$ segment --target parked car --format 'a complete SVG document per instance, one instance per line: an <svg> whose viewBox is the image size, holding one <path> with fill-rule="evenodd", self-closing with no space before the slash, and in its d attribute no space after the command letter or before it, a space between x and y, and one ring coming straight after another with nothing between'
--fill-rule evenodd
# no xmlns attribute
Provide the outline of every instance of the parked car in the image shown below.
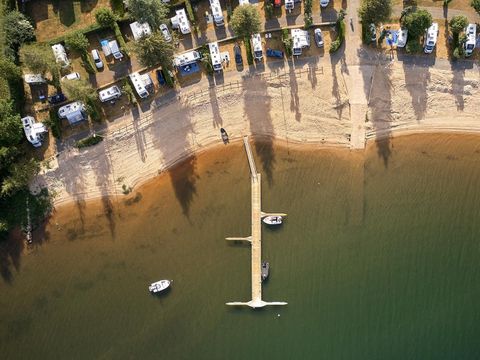
<svg viewBox="0 0 480 360"><path fill-rule="evenodd" d="M377 39L377 35L376 28L375 24L371 23L369 26L369 37L370 41L375 43Z"/></svg>
<svg viewBox="0 0 480 360"><path fill-rule="evenodd" d="M397 33L397 47L398 47L402 48L406 46L407 39L408 35L408 30L404 28L401 28Z"/></svg>
<svg viewBox="0 0 480 360"><path fill-rule="evenodd" d="M283 51L267 48L266 53L267 57L283 58L284 56L284 55Z"/></svg>
<svg viewBox="0 0 480 360"><path fill-rule="evenodd" d="M323 8L327 7L329 3L329 0L320 0L320 6Z"/></svg>
<svg viewBox="0 0 480 360"><path fill-rule="evenodd" d="M69 80L80 80L80 74L78 72L74 72L62 77L61 79L62 81Z"/></svg>
<svg viewBox="0 0 480 360"><path fill-rule="evenodd" d="M241 65L243 64L243 60L242 58L240 46L237 43L234 47L235 62L237 65Z"/></svg>
<svg viewBox="0 0 480 360"><path fill-rule="evenodd" d="M316 45L320 48L324 46L324 41L322 32L320 28L316 28L314 31L314 36Z"/></svg>
<svg viewBox="0 0 480 360"><path fill-rule="evenodd" d="M166 42L170 42L172 41L172 37L166 24L161 24L159 28L162 33L164 38Z"/></svg>
<svg viewBox="0 0 480 360"><path fill-rule="evenodd" d="M91 52L92 57L96 66L98 70L99 69L103 68L104 65L100 57L99 51L97 49L93 49Z"/></svg>
<svg viewBox="0 0 480 360"><path fill-rule="evenodd" d="M157 79L160 85L165 85L166 83L165 77L164 76L162 70L158 69L157 71L156 69L156 73Z"/></svg>
<svg viewBox="0 0 480 360"><path fill-rule="evenodd" d="M62 93L58 93L52 96L48 97L48 102L51 104L56 104L61 103L65 101L66 101L66 96Z"/></svg>
<svg viewBox="0 0 480 360"><path fill-rule="evenodd" d="M438 23L432 23L432 24L427 30L425 34L424 41L424 52L428 54L433 52L434 48L435 48L438 36L439 30Z"/></svg>

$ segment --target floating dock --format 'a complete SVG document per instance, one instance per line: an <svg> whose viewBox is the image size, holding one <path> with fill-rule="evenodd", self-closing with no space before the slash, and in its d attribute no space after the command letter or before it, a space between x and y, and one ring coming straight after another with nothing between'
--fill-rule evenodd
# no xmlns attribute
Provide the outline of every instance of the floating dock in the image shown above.
<svg viewBox="0 0 480 360"><path fill-rule="evenodd" d="M247 302L228 302L227 305L236 306L249 306L252 308L258 308L270 305L287 305L287 302L267 302L262 300L261 259L261 236L262 218L269 215L282 216L286 216L286 214L278 213L273 214L269 213L265 213L261 211L261 174L257 173L255 163L247 135L243 139L251 174L251 236L245 237L229 237L225 240L242 241L247 241L251 243L251 266L252 300Z"/></svg>

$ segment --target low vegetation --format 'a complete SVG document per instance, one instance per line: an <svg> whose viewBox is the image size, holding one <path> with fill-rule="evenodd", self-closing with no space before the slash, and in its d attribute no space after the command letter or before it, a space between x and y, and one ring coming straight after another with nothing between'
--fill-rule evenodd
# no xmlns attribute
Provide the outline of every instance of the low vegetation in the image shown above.
<svg viewBox="0 0 480 360"><path fill-rule="evenodd" d="M52 133L52 134L56 139L60 139L62 134L61 129L61 120L59 119L57 109L53 108L49 110L49 118L45 121L44 122L50 129Z"/></svg>
<svg viewBox="0 0 480 360"><path fill-rule="evenodd" d="M132 88L128 80L126 79L124 79L122 89L122 93L126 95L129 101L132 106L136 106L137 104L137 100L134 93Z"/></svg>
<svg viewBox="0 0 480 360"><path fill-rule="evenodd" d="M452 43L453 57L456 59L463 58L465 55L465 48L464 48L466 40L466 35L461 33L465 30L464 29L468 24L468 20L465 16L461 15L456 15L450 20L449 24L449 28L452 34Z"/></svg>
<svg viewBox="0 0 480 360"><path fill-rule="evenodd" d="M340 12L335 25L337 34L336 38L330 45L329 53L333 53L339 50L343 43L345 39L345 25L344 21L345 13L343 9Z"/></svg>
<svg viewBox="0 0 480 360"><path fill-rule="evenodd" d="M244 43L246 51L247 58L247 62L249 65L253 65L254 63L254 59L253 57L251 45L250 38L249 36L245 37L244 38Z"/></svg>
<svg viewBox="0 0 480 360"><path fill-rule="evenodd" d="M103 137L99 135L94 135L96 134L93 135L88 137L80 140L76 142L75 146L80 149L81 148L89 147L97 144L103 141Z"/></svg>
<svg viewBox="0 0 480 360"><path fill-rule="evenodd" d="M293 53L292 47L293 45L293 40L288 29L283 29L282 32L282 42L284 46L287 57L291 57Z"/></svg>
<svg viewBox="0 0 480 360"><path fill-rule="evenodd" d="M471 5L480 16L480 0L472 0L471 3Z"/></svg>
<svg viewBox="0 0 480 360"><path fill-rule="evenodd" d="M310 28L313 24L312 11L312 0L305 0L304 11L304 25L305 29L306 29Z"/></svg>

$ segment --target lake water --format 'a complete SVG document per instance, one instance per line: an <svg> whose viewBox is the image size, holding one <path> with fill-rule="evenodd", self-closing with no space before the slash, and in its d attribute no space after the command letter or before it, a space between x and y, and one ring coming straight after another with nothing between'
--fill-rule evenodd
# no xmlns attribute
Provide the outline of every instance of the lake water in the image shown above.
<svg viewBox="0 0 480 360"><path fill-rule="evenodd" d="M253 146L263 184L263 210L289 213L287 221L278 229L263 228L263 258L271 263L270 277L262 291L266 301L288 301L288 306L259 309L226 307L225 301L250 301L250 246L226 242L225 236L250 236L250 186L248 164L241 143L222 146L191 159L138 189L128 197L121 195L89 204L79 199L75 205L59 207L42 234L35 233L36 246L22 251L23 243L13 238L1 253L0 306L0 352L2 359L372 359L480 359L480 136L468 135L424 135L400 137L380 144L370 143L365 153L353 153L345 149L304 148L259 141ZM147 284L163 278L175 280L170 291L160 296L149 295Z"/></svg>

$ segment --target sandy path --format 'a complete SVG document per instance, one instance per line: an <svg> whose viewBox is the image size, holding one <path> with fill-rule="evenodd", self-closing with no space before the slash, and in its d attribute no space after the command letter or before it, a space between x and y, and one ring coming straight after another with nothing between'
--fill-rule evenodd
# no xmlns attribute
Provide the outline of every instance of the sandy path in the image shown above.
<svg viewBox="0 0 480 360"><path fill-rule="evenodd" d="M302 70L288 71L281 76L261 76L239 80L238 85L204 91L202 95L188 96L183 92L179 100L152 111L151 118L130 120L129 127L111 131L101 144L81 151L73 148L63 152L42 171L35 186L47 186L56 193L56 202L73 201L79 203L95 197L122 196L122 187L134 187L163 171L177 161L195 152L204 150L214 144L221 144L220 127L227 129L231 140L238 139L247 134L279 138L291 142L326 145L351 146L349 141L352 131L349 100L344 73L349 71L348 67L325 64L315 70L307 65ZM408 67L395 62L386 65L357 67L363 78L361 89L369 100L368 119L365 123L368 139L377 136L387 139L395 129L447 129L480 130L475 114L480 108L479 75L473 70L459 72L420 67ZM173 182L196 177L194 156L182 168L182 179L171 178ZM379 152L388 158L388 141ZM261 151L273 151L272 145L264 145ZM261 171L268 172L268 164L263 162Z"/></svg>

